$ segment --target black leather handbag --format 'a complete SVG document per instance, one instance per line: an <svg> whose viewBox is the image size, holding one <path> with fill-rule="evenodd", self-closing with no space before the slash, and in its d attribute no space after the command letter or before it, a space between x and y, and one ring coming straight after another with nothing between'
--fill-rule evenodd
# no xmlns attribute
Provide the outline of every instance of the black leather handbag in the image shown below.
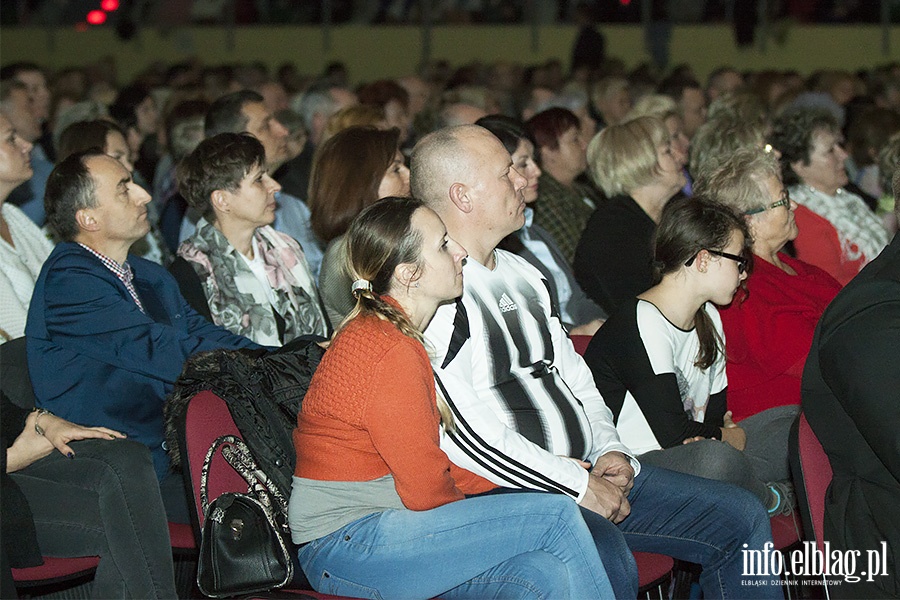
<svg viewBox="0 0 900 600"><path fill-rule="evenodd" d="M221 436L214 441L206 455L201 474L201 508L205 516L202 534L197 577L198 586L203 595L218 598L266 591L286 585L293 577L293 563L286 537L290 534L287 524L287 502L258 467L249 449L241 439L235 436ZM225 492L209 504L208 497L208 476L213 457L220 448L224 458L248 483L248 493Z"/></svg>

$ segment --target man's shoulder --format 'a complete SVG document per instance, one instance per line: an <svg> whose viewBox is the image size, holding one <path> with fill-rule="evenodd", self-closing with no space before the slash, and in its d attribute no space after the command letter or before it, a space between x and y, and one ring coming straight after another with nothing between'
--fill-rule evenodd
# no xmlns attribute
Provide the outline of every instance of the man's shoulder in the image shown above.
<svg viewBox="0 0 900 600"><path fill-rule="evenodd" d="M101 262L76 242L62 242L57 244L44 263L42 270L42 276L59 271L64 271L68 273L76 273L94 269L98 272L106 271Z"/></svg>
<svg viewBox="0 0 900 600"><path fill-rule="evenodd" d="M496 248L495 253L496 267L493 271L507 279L512 273L534 284L538 284L544 277L538 269L524 258L514 253Z"/></svg>

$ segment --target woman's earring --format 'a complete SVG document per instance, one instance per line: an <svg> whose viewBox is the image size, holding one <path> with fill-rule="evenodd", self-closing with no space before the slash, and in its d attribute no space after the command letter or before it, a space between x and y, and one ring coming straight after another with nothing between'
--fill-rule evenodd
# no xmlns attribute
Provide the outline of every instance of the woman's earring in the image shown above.
<svg viewBox="0 0 900 600"><path fill-rule="evenodd" d="M414 286L415 288L419 288L420 285L418 281L416 282L415 282Z"/></svg>

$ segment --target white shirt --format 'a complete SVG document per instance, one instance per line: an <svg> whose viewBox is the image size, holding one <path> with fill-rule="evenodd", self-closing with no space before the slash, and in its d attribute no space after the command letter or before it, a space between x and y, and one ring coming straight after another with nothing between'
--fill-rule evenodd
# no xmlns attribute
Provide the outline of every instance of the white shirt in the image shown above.
<svg viewBox="0 0 900 600"><path fill-rule="evenodd" d="M0 327L6 335L0 332L0 340L14 339L23 335L34 285L44 262L52 250L54 245L38 227L17 207L4 203L1 210L10 231L14 247L0 237Z"/></svg>

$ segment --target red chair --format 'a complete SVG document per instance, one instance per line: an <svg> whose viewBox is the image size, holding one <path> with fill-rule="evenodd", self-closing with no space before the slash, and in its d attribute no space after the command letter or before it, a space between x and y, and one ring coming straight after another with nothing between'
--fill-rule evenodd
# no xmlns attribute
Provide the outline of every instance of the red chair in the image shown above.
<svg viewBox="0 0 900 600"><path fill-rule="evenodd" d="M579 355L583 355L587 348L593 336L581 335L571 335L570 339L576 351Z"/></svg>
<svg viewBox="0 0 900 600"><path fill-rule="evenodd" d="M76 585L90 580L99 563L99 556L87 556L67 558L43 557L43 565L32 567L11 569L12 575L17 588L53 587L61 589Z"/></svg>
<svg viewBox="0 0 900 600"><path fill-rule="evenodd" d="M182 467L186 470L187 487L196 512L197 526L194 530L194 537L199 540L204 518L200 508L200 490L201 472L206 453L215 440L222 435L241 436L224 400L209 390L197 394L189 402L185 413L181 447ZM226 462L221 453L217 453L210 466L208 481L209 501L226 492L247 492L247 485L243 478ZM340 598L311 591L303 575L300 588L289 590L278 590L272 594L277 594L298 592L314 598L323 600ZM294 585L302 572L298 567L295 571ZM255 597L265 598L268 594L261 594Z"/></svg>
<svg viewBox="0 0 900 600"><path fill-rule="evenodd" d="M650 591L656 591L656 596L660 598L668 597L668 584L671 579L675 561L670 557L659 554L639 552L633 552L637 564L639 577L639 597L651 598Z"/></svg>
<svg viewBox="0 0 900 600"><path fill-rule="evenodd" d="M819 551L824 552L824 513L825 497L833 476L833 472L828 457L804 415L801 411L792 427L789 439L789 457L799 511L806 538L815 542ZM824 576L820 576L821 581L815 583L826 583L809 588L813 593L820 594L824 591L826 599L830 597L828 586Z"/></svg>
<svg viewBox="0 0 900 600"><path fill-rule="evenodd" d="M790 439L790 456L795 488L804 529L815 541L819 550L824 552L824 509L826 492L834 475L828 457L802 412L792 428Z"/></svg>

